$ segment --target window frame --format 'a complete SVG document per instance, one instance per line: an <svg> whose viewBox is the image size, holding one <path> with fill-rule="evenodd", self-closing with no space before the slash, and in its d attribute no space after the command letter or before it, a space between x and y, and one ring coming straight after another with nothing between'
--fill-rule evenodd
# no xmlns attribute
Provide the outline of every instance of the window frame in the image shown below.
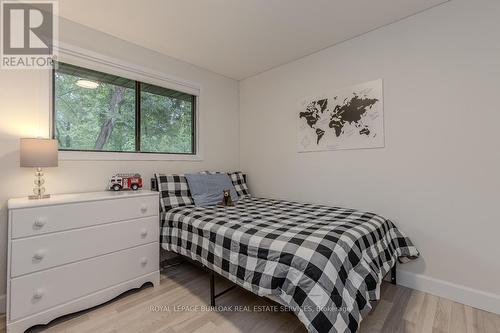
<svg viewBox="0 0 500 333"><path fill-rule="evenodd" d="M135 103L135 129L134 133L135 141L135 151L104 150L82 149L77 149L59 148L59 151L93 152L120 153L138 153L153 154L186 155L196 155L196 104L197 96L189 94L192 96L191 125L191 153L167 152L154 152L141 150L141 85L143 82L136 80L131 80L134 81ZM53 65L52 72L52 123L51 125L54 130L52 132L52 138L56 140L56 111L55 102L56 96L55 81L56 69ZM129 79L124 77L109 73L99 72L101 73L108 74L127 79ZM77 66L83 68L85 67Z"/></svg>
<svg viewBox="0 0 500 333"><path fill-rule="evenodd" d="M63 56L56 61L63 63L131 80L135 82L135 138L135 151L86 150L59 148L59 159L64 160L132 160L155 161L167 160L178 161L199 161L203 160L200 143L201 132L199 126L199 107L200 103L201 87L190 82L182 81L148 69L103 56L101 61L96 61L95 53L87 54L79 54L76 58L72 53L65 57L67 50L58 50ZM185 93L192 96L191 149L190 153L165 152L140 151L141 112L140 107L140 83L148 84ZM56 96L55 83L56 69L54 65L50 71L50 114L50 127L51 137L56 139L56 113L55 100ZM169 87L169 84L185 86L190 90L197 90L198 94ZM108 66L117 68L119 73L107 69ZM158 82L166 82L166 87Z"/></svg>

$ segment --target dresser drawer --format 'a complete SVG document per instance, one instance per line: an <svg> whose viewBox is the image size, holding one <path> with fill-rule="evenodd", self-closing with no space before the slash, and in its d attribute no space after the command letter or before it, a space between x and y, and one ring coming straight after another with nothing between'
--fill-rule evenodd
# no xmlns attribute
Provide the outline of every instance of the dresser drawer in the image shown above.
<svg viewBox="0 0 500 333"><path fill-rule="evenodd" d="M101 255L140 245L159 241L159 223L157 215L145 218L96 226L32 237L13 240L11 251L12 260L11 269L11 278L21 275Z"/></svg>
<svg viewBox="0 0 500 333"><path fill-rule="evenodd" d="M10 294L11 299L10 306L10 319L15 320L89 294L155 271L159 270L159 244L156 242L75 263L44 271L12 279Z"/></svg>
<svg viewBox="0 0 500 333"><path fill-rule="evenodd" d="M139 196L141 197L124 198L109 200L94 201L38 207L18 209L12 210L12 238L18 238L84 227L118 221L158 215L159 207L159 200L157 196Z"/></svg>

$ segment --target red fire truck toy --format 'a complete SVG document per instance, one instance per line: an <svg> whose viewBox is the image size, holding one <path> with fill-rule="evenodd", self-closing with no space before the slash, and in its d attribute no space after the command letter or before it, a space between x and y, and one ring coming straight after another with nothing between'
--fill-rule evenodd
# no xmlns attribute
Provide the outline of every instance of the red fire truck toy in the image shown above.
<svg viewBox="0 0 500 333"><path fill-rule="evenodd" d="M108 188L115 191L126 190L134 190L134 191L139 189L143 187L143 182L140 174L115 174L110 180Z"/></svg>

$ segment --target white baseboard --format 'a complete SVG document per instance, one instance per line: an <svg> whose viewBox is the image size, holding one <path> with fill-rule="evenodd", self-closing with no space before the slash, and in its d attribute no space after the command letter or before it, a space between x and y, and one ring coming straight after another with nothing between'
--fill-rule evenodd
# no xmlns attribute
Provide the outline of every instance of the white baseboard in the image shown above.
<svg viewBox="0 0 500 333"><path fill-rule="evenodd" d="M6 313L6 295L4 294L5 295L0 295L0 313Z"/></svg>
<svg viewBox="0 0 500 333"><path fill-rule="evenodd" d="M397 270L397 284L410 288L428 293L470 306L476 308L490 312L500 314L500 295L489 293L468 287L452 283L418 274L401 270Z"/></svg>

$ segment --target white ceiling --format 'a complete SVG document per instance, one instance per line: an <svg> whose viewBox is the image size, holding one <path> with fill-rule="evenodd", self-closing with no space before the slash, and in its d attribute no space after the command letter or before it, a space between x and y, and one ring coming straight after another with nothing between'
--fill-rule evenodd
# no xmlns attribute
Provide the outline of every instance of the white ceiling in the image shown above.
<svg viewBox="0 0 500 333"><path fill-rule="evenodd" d="M447 1L441 0L172 0L59 0L59 13L63 17L106 33L238 80L248 77L312 53Z"/></svg>

